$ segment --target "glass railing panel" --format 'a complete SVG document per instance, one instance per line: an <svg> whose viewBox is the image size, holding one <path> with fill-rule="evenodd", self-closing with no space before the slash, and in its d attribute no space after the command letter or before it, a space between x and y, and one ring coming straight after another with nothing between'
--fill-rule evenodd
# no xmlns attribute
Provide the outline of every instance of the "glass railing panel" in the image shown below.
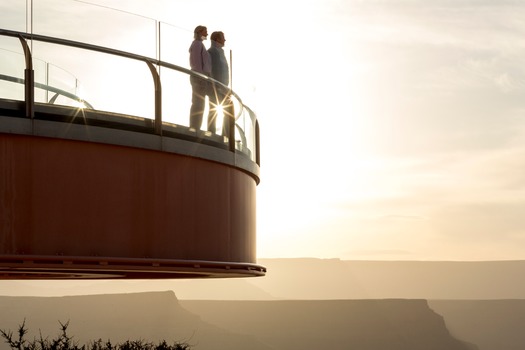
<svg viewBox="0 0 525 350"><path fill-rule="evenodd" d="M0 96L6 99L21 100L25 99L23 80L24 80L25 60L19 40L15 38L0 36Z"/></svg>
<svg viewBox="0 0 525 350"><path fill-rule="evenodd" d="M249 155L252 160L255 161L256 151L255 116L249 109L248 109L244 107L241 111L240 115L236 122L237 129L236 140L236 148L246 154Z"/></svg>
<svg viewBox="0 0 525 350"><path fill-rule="evenodd" d="M253 161L256 161L256 149L257 145L256 140L256 122L257 122L255 113L253 111L249 110L247 114L248 114L249 118L249 128L247 131L247 146L250 151L250 156Z"/></svg>
<svg viewBox="0 0 525 350"><path fill-rule="evenodd" d="M193 39L193 34L192 30L185 29L169 24L162 22L160 22L159 28L160 60L189 69L189 48Z"/></svg>
<svg viewBox="0 0 525 350"><path fill-rule="evenodd" d="M33 41L33 58L45 62L53 62L53 67L60 67L60 71L55 68L48 70L46 65L35 65L35 82L45 83L46 79L53 84L57 83L62 89L75 94L88 102L97 110L143 117L153 119L155 110L154 103L154 82L150 71L144 62L118 56L61 45L44 43ZM70 76L63 72L72 72ZM38 96L43 101L45 97ZM49 73L49 77L45 77Z"/></svg>
<svg viewBox="0 0 525 350"><path fill-rule="evenodd" d="M156 57L156 34L157 30L156 23L153 19L103 6L76 1L66 0L40 0L33 2L33 33L76 41L116 49L150 57ZM59 18L60 21L54 20Z"/></svg>
<svg viewBox="0 0 525 350"><path fill-rule="evenodd" d="M37 58L33 58L34 81L35 83L34 95L34 99L35 103L47 103L47 90L36 87L39 85L45 85L47 78L46 79L47 73L46 62L42 60Z"/></svg>
<svg viewBox="0 0 525 350"><path fill-rule="evenodd" d="M60 89L60 92L48 91L46 101L50 103L72 106L81 106L78 100L75 100L61 93L61 91L65 91L69 93L73 96L80 98L82 94L79 80L71 73L53 64L47 63L47 85Z"/></svg>
<svg viewBox="0 0 525 350"><path fill-rule="evenodd" d="M47 62L39 60L34 60L35 72L35 102L39 102L76 107L86 107L81 101L80 83L77 78L71 73L61 68Z"/></svg>
<svg viewBox="0 0 525 350"><path fill-rule="evenodd" d="M1 26L3 29L7 29L16 31L25 32L27 23L26 22L26 1L20 0L10 0L6 1L4 0L0 2L0 11L2 18L2 22Z"/></svg>
<svg viewBox="0 0 525 350"><path fill-rule="evenodd" d="M187 74L166 68L161 67L160 72L162 87L162 103L163 121L184 126L189 126L189 112L191 104L191 93L190 78ZM203 131L205 128L205 123L206 119L204 117L203 122Z"/></svg>

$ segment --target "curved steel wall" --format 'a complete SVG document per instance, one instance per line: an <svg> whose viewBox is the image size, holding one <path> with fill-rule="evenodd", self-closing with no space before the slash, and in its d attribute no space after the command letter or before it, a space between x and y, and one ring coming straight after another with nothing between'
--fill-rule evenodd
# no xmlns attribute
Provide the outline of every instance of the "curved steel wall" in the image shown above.
<svg viewBox="0 0 525 350"><path fill-rule="evenodd" d="M0 134L0 255L0 274L17 277L24 271L28 272L25 278L39 277L38 270L47 278L52 271L58 272L58 277L89 277L94 274L132 278L187 277L262 275L265 269L255 265L256 180L252 175L235 167L199 158L172 153L122 146L63 139L11 134Z"/></svg>

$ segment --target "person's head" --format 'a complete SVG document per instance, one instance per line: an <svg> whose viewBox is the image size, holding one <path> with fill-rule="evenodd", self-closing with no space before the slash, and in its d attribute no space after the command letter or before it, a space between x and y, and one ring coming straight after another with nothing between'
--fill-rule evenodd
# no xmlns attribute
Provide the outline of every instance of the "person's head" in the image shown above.
<svg viewBox="0 0 525 350"><path fill-rule="evenodd" d="M194 31L194 39L204 40L207 36L208 35L207 31L207 27L200 25L196 27Z"/></svg>
<svg viewBox="0 0 525 350"><path fill-rule="evenodd" d="M210 39L213 41L217 42L221 47L224 46L226 40L223 32L221 31L216 31L212 33Z"/></svg>

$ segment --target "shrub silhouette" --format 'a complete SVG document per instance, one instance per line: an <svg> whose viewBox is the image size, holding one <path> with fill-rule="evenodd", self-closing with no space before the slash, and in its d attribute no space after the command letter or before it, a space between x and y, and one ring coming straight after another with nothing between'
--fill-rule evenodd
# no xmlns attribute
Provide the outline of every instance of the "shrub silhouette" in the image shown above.
<svg viewBox="0 0 525 350"><path fill-rule="evenodd" d="M84 345L80 345L67 334L67 328L69 325L69 321L64 324L60 322L61 332L56 338L49 340L48 337L44 338L40 332L39 339L35 339L31 342L24 339L28 331L25 325L25 320L19 325L17 335L13 334L11 330L7 330L0 329L0 334L7 344L14 350L189 350L190 346L185 343L175 343L171 345L164 340L156 344L142 340L128 340L122 343L112 344L109 340L105 342L100 339L88 343Z"/></svg>

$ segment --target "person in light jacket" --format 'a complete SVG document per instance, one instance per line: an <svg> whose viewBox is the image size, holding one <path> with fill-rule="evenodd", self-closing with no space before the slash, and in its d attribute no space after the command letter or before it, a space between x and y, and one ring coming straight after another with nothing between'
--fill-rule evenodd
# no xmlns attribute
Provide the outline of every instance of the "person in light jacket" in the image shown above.
<svg viewBox="0 0 525 350"><path fill-rule="evenodd" d="M208 37L207 27L199 25L194 29L194 39L189 49L189 58L191 70L209 77L211 74L211 60L209 54L204 45L203 42ZM192 89L192 98L190 110L190 127L196 130L200 130L202 123L205 106L205 99L208 94L209 88L209 82L197 76L190 75L190 82Z"/></svg>

